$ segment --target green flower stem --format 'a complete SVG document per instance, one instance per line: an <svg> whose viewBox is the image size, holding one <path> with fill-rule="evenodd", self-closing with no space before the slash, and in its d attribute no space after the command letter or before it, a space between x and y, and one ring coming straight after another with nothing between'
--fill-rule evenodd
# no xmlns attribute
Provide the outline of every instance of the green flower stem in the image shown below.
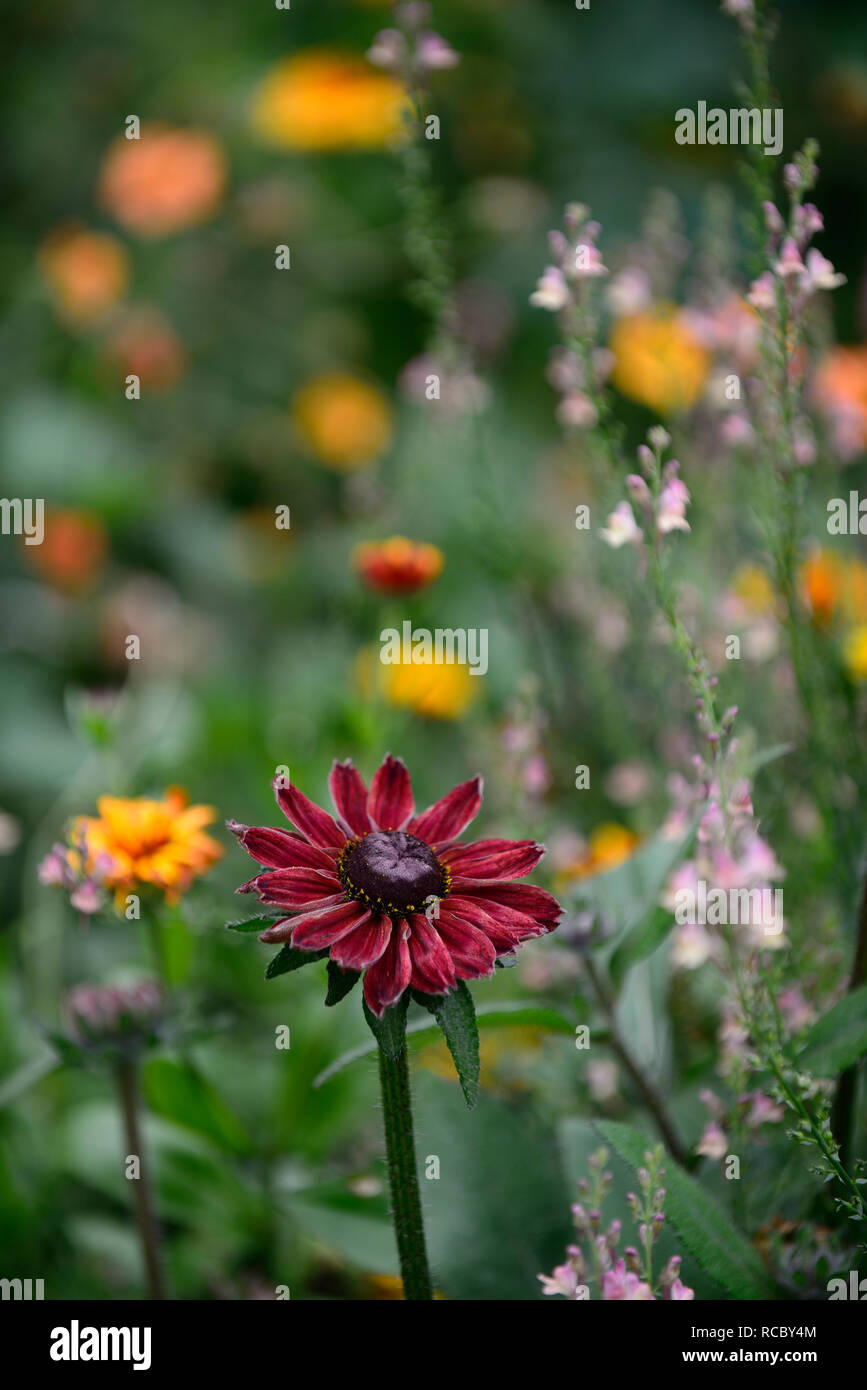
<svg viewBox="0 0 867 1390"><path fill-rule="evenodd" d="M662 1097L641 1069L621 1036L616 1017L616 1003L594 962L589 951L584 957L585 971L605 1015L609 1026L611 1046L638 1090L669 1152L681 1166L690 1167L690 1155L680 1140L668 1115Z"/></svg>
<svg viewBox="0 0 867 1390"><path fill-rule="evenodd" d="M858 1065L854 1064L840 1075L831 1112L831 1130L839 1146L841 1162L846 1166L850 1162L855 1115L855 1108L858 1086ZM862 888L858 921L856 945L852 969L848 988L851 993L867 981L867 879Z"/></svg>
<svg viewBox="0 0 867 1390"><path fill-rule="evenodd" d="M162 1266L159 1229L152 1202L149 1180L143 1154L139 1123L138 1079L136 1065L132 1060L125 1058L117 1063L118 1087L123 1117L127 1154L138 1156L140 1168L139 1177L133 1181L135 1208L146 1276L149 1299L161 1301L166 1299Z"/></svg>
<svg viewBox="0 0 867 1390"><path fill-rule="evenodd" d="M416 1163L407 1048L405 1040L392 1055L379 1038L379 1064L391 1203L405 1300L432 1300L433 1289L427 1260L423 1219Z"/></svg>

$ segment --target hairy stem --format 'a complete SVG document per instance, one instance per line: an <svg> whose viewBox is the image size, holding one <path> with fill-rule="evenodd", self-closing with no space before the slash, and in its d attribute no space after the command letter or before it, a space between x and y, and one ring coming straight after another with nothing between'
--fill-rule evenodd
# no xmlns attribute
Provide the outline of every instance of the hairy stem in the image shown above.
<svg viewBox="0 0 867 1390"><path fill-rule="evenodd" d="M391 1203L405 1300L432 1300L433 1292L427 1259L422 1211L416 1163L407 1048L404 1042L393 1056L379 1043L379 1064Z"/></svg>

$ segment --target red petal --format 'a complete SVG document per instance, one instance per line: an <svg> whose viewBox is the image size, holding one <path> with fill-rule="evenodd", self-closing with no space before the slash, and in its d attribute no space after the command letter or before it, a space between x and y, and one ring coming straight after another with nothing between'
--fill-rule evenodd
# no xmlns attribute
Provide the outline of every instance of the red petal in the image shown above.
<svg viewBox="0 0 867 1390"><path fill-rule="evenodd" d="M449 906L453 908L455 914L469 921L481 929L493 941L498 953L512 950L525 940L543 936L555 928L549 923L541 923L534 918L484 899L471 899L458 896L449 899Z"/></svg>
<svg viewBox="0 0 867 1390"><path fill-rule="evenodd" d="M273 783L278 803L286 816L312 844L323 849L338 849L346 843L347 837L330 815L290 784L286 786L279 776Z"/></svg>
<svg viewBox="0 0 867 1390"><path fill-rule="evenodd" d="M526 939L543 935L545 931L535 920L490 903L491 908L506 916L506 920L485 910L481 900L474 900L457 896L448 900L450 914L480 929L492 942L498 954L510 951Z"/></svg>
<svg viewBox="0 0 867 1390"><path fill-rule="evenodd" d="M364 995L369 1008L377 1017L381 1017L385 1010L398 1000L409 984L412 969L409 949L405 934L408 930L406 923L401 920L392 931L388 945L384 953L366 972L364 978Z"/></svg>
<svg viewBox="0 0 867 1390"><path fill-rule="evenodd" d="M532 841L482 840L468 845L462 845L440 854L441 859L449 866L455 875L472 880L504 880L522 877L531 872L544 853L544 847ZM460 882L456 876L455 887Z"/></svg>
<svg viewBox="0 0 867 1390"><path fill-rule="evenodd" d="M292 944L299 949L309 951L330 947L364 921L368 915L362 905L356 901L342 903L316 912L307 913L296 917L292 934Z"/></svg>
<svg viewBox="0 0 867 1390"><path fill-rule="evenodd" d="M362 836L372 828L366 809L368 796L367 790L359 774L350 761L343 762L334 761L329 779L329 786L333 801L340 817L355 835Z"/></svg>
<svg viewBox="0 0 867 1390"><path fill-rule="evenodd" d="M378 960L387 948L392 931L391 919L383 916L373 917L356 928L332 947L330 953L331 959L344 968L359 971L364 970Z"/></svg>
<svg viewBox="0 0 867 1390"><path fill-rule="evenodd" d="M278 869L261 875L255 881L260 900L291 908L312 908L315 901L327 897L345 898L345 891L336 876L317 870L300 868L296 869Z"/></svg>
<svg viewBox="0 0 867 1390"><path fill-rule="evenodd" d="M407 828L409 832L428 843L432 844L456 838L475 817L481 807L483 782L480 775L456 787L443 798L410 822Z"/></svg>
<svg viewBox="0 0 867 1390"><path fill-rule="evenodd" d="M442 994L453 988L456 982L452 960L441 938L432 923L425 916L418 914L409 918L411 930L408 943L412 965L411 985L424 993Z"/></svg>
<svg viewBox="0 0 867 1390"><path fill-rule="evenodd" d="M563 910L551 894L534 885L482 882L478 883L466 882L461 889L461 895L480 901L487 910L491 910L485 903L498 904L529 916L548 929L553 929L559 921Z"/></svg>
<svg viewBox="0 0 867 1390"><path fill-rule="evenodd" d="M296 867L303 866L333 870L334 858L293 832L271 827L247 827L233 821L227 821L227 827L239 840L248 853L262 865L273 868Z"/></svg>
<svg viewBox="0 0 867 1390"><path fill-rule="evenodd" d="M388 754L374 776L367 806L368 813L375 825L384 830L402 830L413 813L414 801L409 773L403 761Z"/></svg>
<svg viewBox="0 0 867 1390"><path fill-rule="evenodd" d="M266 931L260 934L259 939L269 944L278 943L284 943L289 940L296 918L285 918L271 924Z"/></svg>
<svg viewBox="0 0 867 1390"><path fill-rule="evenodd" d="M441 913L437 923L437 929L453 961L455 973L459 978L470 979L488 975L493 972L497 953L492 942L481 930L441 909Z"/></svg>

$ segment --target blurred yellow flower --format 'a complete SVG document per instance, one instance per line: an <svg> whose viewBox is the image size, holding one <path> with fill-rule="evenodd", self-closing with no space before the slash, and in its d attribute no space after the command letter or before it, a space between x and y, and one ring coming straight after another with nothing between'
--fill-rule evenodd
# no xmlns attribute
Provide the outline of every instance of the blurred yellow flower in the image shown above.
<svg viewBox="0 0 867 1390"><path fill-rule="evenodd" d="M100 797L97 803L98 817L78 817L73 823L70 837L77 862L71 865L113 892L119 900L142 884L152 885L162 890L171 903L188 890L195 878L207 872L223 855L223 848L202 829L216 819L216 809L206 805L188 805L188 795L182 788L169 788L163 799Z"/></svg>
<svg viewBox="0 0 867 1390"><path fill-rule="evenodd" d="M630 857L641 842L641 837L626 827L614 822L605 822L594 828L590 835L585 852L572 864L565 866L557 876L558 884L566 884L605 872L616 867Z"/></svg>
<svg viewBox="0 0 867 1390"><path fill-rule="evenodd" d="M471 675L468 666L455 663L384 663L379 660L379 649L364 648L357 659L356 674L361 691L368 696L376 690L388 704L430 718L446 720L462 718L478 694L483 678Z"/></svg>
<svg viewBox="0 0 867 1390"><path fill-rule="evenodd" d="M615 321L609 345L616 359L611 381L623 395L664 415L689 409L700 395L708 376L710 361L709 353L689 330L675 306L662 304L654 310L627 315Z"/></svg>
<svg viewBox="0 0 867 1390"><path fill-rule="evenodd" d="M373 150L392 145L403 134L403 112L408 100L404 87L389 74L376 71L357 55L314 48L288 58L273 68L263 81L254 98L252 121L255 132L267 142L282 148L309 151L329 151L345 149Z"/></svg>
<svg viewBox="0 0 867 1390"><path fill-rule="evenodd" d="M294 397L292 411L294 422L305 444L324 464L339 471L351 471L375 461L389 446L392 431L390 406L385 396L375 387L361 379L347 373L333 372L318 376L305 385Z"/></svg>
<svg viewBox="0 0 867 1390"><path fill-rule="evenodd" d="M485 1090L502 1094L516 1094L529 1089L529 1077L522 1072L522 1064L526 1073L526 1062L540 1053L545 1034L543 1029L531 1026L521 1026L481 1033L479 1049L480 1065L480 1084ZM417 1054L417 1064L442 1079L452 1082L457 1081L454 1063L444 1041L436 1041L423 1046Z"/></svg>
<svg viewBox="0 0 867 1390"><path fill-rule="evenodd" d="M773 613L775 608L775 597L773 587L767 573L758 566L744 563L735 572L732 583L733 592L749 612L753 614Z"/></svg>
<svg viewBox="0 0 867 1390"><path fill-rule="evenodd" d="M844 661L850 676L855 682L862 682L867 681L867 625L861 625L851 630L845 640L843 649Z"/></svg>
<svg viewBox="0 0 867 1390"><path fill-rule="evenodd" d="M78 323L88 323L98 318L121 299L126 291L129 278L128 256L122 243L109 234L68 227L56 229L43 243L38 254L39 266L54 303L63 315Z"/></svg>

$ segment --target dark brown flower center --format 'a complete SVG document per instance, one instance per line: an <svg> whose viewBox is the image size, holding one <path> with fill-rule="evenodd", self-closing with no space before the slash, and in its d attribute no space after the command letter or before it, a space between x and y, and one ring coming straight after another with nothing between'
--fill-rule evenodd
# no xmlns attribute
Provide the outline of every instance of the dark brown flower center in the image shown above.
<svg viewBox="0 0 867 1390"><path fill-rule="evenodd" d="M374 831L348 843L339 856L337 871L348 896L364 903L373 911L392 916L402 916L408 912L424 913L426 900L432 896L442 898L447 894L450 881L449 870L440 863L429 846L416 837L399 831Z"/></svg>

